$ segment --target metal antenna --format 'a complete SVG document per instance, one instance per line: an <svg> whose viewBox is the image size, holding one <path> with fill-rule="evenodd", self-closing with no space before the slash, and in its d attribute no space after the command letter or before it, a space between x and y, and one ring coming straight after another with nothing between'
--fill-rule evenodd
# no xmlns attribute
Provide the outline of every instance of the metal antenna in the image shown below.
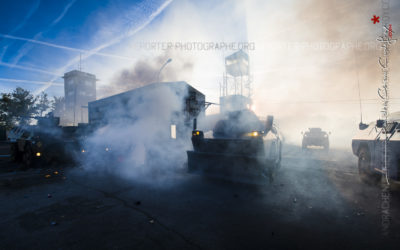
<svg viewBox="0 0 400 250"><path fill-rule="evenodd" d="M354 51L355 64L357 80L358 90L359 103L360 109L360 121L361 119L360 123L362 124L363 119L362 118L362 106L360 90L359 75L358 69L357 58L356 53L354 48L353 53Z"/></svg>

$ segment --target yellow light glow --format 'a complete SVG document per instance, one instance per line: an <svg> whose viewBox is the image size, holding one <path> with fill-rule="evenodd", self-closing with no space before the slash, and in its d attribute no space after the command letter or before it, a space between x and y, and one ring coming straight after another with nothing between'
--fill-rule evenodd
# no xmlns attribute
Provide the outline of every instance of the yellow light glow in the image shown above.
<svg viewBox="0 0 400 250"><path fill-rule="evenodd" d="M201 133L198 131L196 131L196 135L199 135Z"/></svg>
<svg viewBox="0 0 400 250"><path fill-rule="evenodd" d="M41 155L40 151L39 153L38 151L36 154L37 157L40 157Z"/></svg>
<svg viewBox="0 0 400 250"><path fill-rule="evenodd" d="M254 132L247 133L246 136L254 137L258 137L260 135L258 131L252 131Z"/></svg>
<svg viewBox="0 0 400 250"><path fill-rule="evenodd" d="M83 153L85 153L85 150L83 149L80 151Z"/></svg>

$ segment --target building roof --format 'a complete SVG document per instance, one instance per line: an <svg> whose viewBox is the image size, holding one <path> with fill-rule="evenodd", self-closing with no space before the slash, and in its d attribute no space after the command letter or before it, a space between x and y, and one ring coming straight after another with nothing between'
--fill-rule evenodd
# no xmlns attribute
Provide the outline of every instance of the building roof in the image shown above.
<svg viewBox="0 0 400 250"><path fill-rule="evenodd" d="M149 90L154 89L165 86L169 86L176 89L188 87L190 91L191 90L194 91L204 96L205 95L184 81L179 81L177 82L161 82L151 83L145 86L126 91L121 93L93 101L88 104L92 104L97 103L99 104L104 102L108 102L113 99L126 98L130 97L133 95L139 94Z"/></svg>
<svg viewBox="0 0 400 250"><path fill-rule="evenodd" d="M249 59L249 57L247 53L242 50L240 50L230 55L225 58L226 61L235 60L245 59L247 62Z"/></svg>
<svg viewBox="0 0 400 250"><path fill-rule="evenodd" d="M93 74L92 74L85 72L77 70L73 70L64 74L63 78L74 76L80 76L92 78L96 78L97 77Z"/></svg>

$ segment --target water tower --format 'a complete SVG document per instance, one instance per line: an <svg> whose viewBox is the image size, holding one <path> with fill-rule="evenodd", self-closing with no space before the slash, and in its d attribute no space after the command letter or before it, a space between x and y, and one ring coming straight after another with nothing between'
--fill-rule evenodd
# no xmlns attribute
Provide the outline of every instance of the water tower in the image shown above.
<svg viewBox="0 0 400 250"><path fill-rule="evenodd" d="M220 109L221 113L238 110L249 109L251 104L251 79L249 65L249 55L242 50L239 50L225 58L225 72L223 76L223 82L220 87Z"/></svg>

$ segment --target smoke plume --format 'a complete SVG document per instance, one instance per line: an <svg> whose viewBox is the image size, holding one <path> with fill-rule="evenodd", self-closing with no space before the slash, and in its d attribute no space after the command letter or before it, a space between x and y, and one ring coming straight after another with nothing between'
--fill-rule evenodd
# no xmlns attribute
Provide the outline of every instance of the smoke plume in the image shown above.
<svg viewBox="0 0 400 250"><path fill-rule="evenodd" d="M185 72L185 74L192 72L193 64L190 58L183 58L176 54L170 52L166 52L153 58L143 58L138 60L132 67L123 69L116 73L111 80L111 86L108 86L112 89L114 93L129 90L147 85L154 82L173 81L182 80L180 77L180 72ZM171 58L172 60L160 73L160 70L164 63Z"/></svg>
<svg viewBox="0 0 400 250"><path fill-rule="evenodd" d="M185 126L183 114L184 100L187 94L187 86L172 87L166 83L146 87L146 89L138 90L128 98L116 98L112 102L102 106L101 115L103 115L102 124L85 142L85 156L82 163L86 169L134 179L144 182L159 182L168 179L171 173L181 170L186 159L185 151L190 148L190 128ZM172 138L171 125L176 127L176 139Z"/></svg>

